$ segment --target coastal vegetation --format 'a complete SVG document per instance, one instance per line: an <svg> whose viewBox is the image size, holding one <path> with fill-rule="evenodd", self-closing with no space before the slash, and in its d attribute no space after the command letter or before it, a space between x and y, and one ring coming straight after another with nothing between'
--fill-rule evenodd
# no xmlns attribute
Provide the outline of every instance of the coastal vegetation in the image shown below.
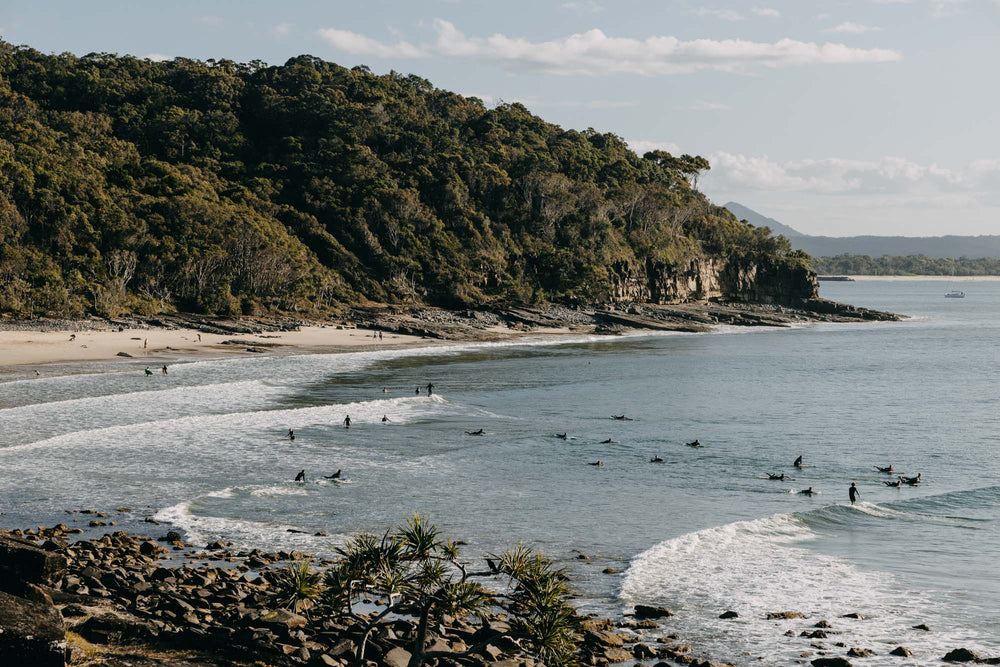
<svg viewBox="0 0 1000 667"><path fill-rule="evenodd" d="M463 307L501 302L606 301L612 297L616 266L646 264L683 268L699 258L738 258L803 268L808 257L764 228L741 223L728 210L712 205L697 189L698 175L710 168L705 158L654 151L638 157L616 134L562 129L532 114L521 103L487 107L481 100L441 90L418 76L347 68L310 56L294 57L283 65L178 58L165 62L104 53L51 55L0 41L0 311L17 317L142 314L177 311L229 315L332 312L365 301Z"/></svg>
<svg viewBox="0 0 1000 667"><path fill-rule="evenodd" d="M934 258L923 255L873 257L866 255L851 255L846 254L833 257L813 257L811 263L814 270L821 275L843 274L847 275L906 276L926 275L935 276L973 276L1000 275L1000 258Z"/></svg>

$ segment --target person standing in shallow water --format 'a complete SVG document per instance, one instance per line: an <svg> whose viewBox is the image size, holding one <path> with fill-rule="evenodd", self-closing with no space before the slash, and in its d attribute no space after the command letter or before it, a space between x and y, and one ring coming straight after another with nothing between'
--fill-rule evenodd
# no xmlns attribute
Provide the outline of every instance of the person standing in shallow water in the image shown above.
<svg viewBox="0 0 1000 667"><path fill-rule="evenodd" d="M849 488L849 500L853 506L860 497L860 492L857 488L855 482L852 482Z"/></svg>
<svg viewBox="0 0 1000 667"><path fill-rule="evenodd" d="M426 386L427 392L429 396L433 394L433 389L434 385L432 383L428 383L427 388Z"/></svg>
<svg viewBox="0 0 1000 667"><path fill-rule="evenodd" d="M345 428L350 428L351 424L351 419L349 415L347 415L343 423Z"/></svg>

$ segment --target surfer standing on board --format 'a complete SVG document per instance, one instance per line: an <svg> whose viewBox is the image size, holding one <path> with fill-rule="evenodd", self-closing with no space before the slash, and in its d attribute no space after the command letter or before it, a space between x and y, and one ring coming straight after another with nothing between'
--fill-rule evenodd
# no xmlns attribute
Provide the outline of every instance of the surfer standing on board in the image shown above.
<svg viewBox="0 0 1000 667"><path fill-rule="evenodd" d="M860 492L857 488L855 482L852 482L849 488L849 500L853 506L860 497Z"/></svg>

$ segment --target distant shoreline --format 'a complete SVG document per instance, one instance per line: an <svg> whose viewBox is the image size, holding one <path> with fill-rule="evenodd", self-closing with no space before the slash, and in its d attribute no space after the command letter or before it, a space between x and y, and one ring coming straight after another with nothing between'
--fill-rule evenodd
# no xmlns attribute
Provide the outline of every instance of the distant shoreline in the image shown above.
<svg viewBox="0 0 1000 667"><path fill-rule="evenodd" d="M966 276L949 276L927 275L904 276L898 275L857 275L849 274L846 276L856 281L916 281L939 282L996 282L1000 281L1000 275Z"/></svg>

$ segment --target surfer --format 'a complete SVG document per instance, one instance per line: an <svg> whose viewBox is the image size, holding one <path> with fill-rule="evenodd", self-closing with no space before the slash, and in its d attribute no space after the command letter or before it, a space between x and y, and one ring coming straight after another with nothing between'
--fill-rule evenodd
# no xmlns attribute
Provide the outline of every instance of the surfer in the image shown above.
<svg viewBox="0 0 1000 667"><path fill-rule="evenodd" d="M656 455L650 459L650 462L655 463L663 463L664 461L662 458L657 455Z"/></svg>
<svg viewBox="0 0 1000 667"><path fill-rule="evenodd" d="M163 365L161 370L163 375L167 375L168 373L167 366L165 365Z"/></svg>
<svg viewBox="0 0 1000 667"><path fill-rule="evenodd" d="M894 487L899 488L902 484L902 480L900 479L895 480L897 481L885 481L882 483L889 487Z"/></svg>
<svg viewBox="0 0 1000 667"><path fill-rule="evenodd" d="M383 387L382 389L382 393L388 393L388 391L386 387Z"/></svg>
<svg viewBox="0 0 1000 667"><path fill-rule="evenodd" d="M388 417L384 414L381 421L384 423L390 421Z"/></svg>
<svg viewBox="0 0 1000 667"><path fill-rule="evenodd" d="M344 427L346 428L350 428L351 424L351 419L349 415L347 415L344 420Z"/></svg>
<svg viewBox="0 0 1000 667"><path fill-rule="evenodd" d="M145 375L148 376L152 376L153 374L149 367L146 367L145 370Z"/></svg>
<svg viewBox="0 0 1000 667"><path fill-rule="evenodd" d="M695 441L687 443L685 444L688 446L697 448L698 447L703 447L703 446L697 438Z"/></svg>
<svg viewBox="0 0 1000 667"><path fill-rule="evenodd" d="M568 432L564 432L565 433L557 433L556 432L555 437L563 439L568 439Z"/></svg>
<svg viewBox="0 0 1000 667"><path fill-rule="evenodd" d="M767 473L769 481L770 480L774 480L781 481L785 480L785 476L784 473L777 475L771 473Z"/></svg>
<svg viewBox="0 0 1000 667"><path fill-rule="evenodd" d="M420 393L420 386L417 386L416 388L416 392L415 392L418 396Z"/></svg>
<svg viewBox="0 0 1000 667"><path fill-rule="evenodd" d="M798 493L805 495L812 496L815 492L812 487L807 488L809 489L802 490Z"/></svg>
<svg viewBox="0 0 1000 667"><path fill-rule="evenodd" d="M294 480L296 482L304 482L305 480L305 472L303 468L296 476Z"/></svg>
<svg viewBox="0 0 1000 667"><path fill-rule="evenodd" d="M849 500L853 506L860 497L860 492L857 488L855 482L852 482L849 488Z"/></svg>
<svg viewBox="0 0 1000 667"><path fill-rule="evenodd" d="M606 440L600 442L600 444L614 444L615 442L610 438Z"/></svg>
<svg viewBox="0 0 1000 667"><path fill-rule="evenodd" d="M293 429L289 429L288 432L287 437L290 441L294 441L295 439L295 435Z"/></svg>
<svg viewBox="0 0 1000 667"><path fill-rule="evenodd" d="M900 476L899 479L904 483L908 485L918 485L921 481L921 473L918 473L918 475L914 477L910 477Z"/></svg>
<svg viewBox="0 0 1000 667"><path fill-rule="evenodd" d="M481 428L476 431L466 431L464 432L468 435L478 436L482 436L486 434L483 428Z"/></svg>
<svg viewBox="0 0 1000 667"><path fill-rule="evenodd" d="M597 467L603 467L604 463L600 460L597 460L599 461L589 463L589 465Z"/></svg>
<svg viewBox="0 0 1000 667"><path fill-rule="evenodd" d="M433 383L428 383L427 388L426 386L428 396L432 395L433 393L433 387L434 387Z"/></svg>
<svg viewBox="0 0 1000 667"><path fill-rule="evenodd" d="M894 472L892 464L886 467L874 466L878 472L883 473L890 474Z"/></svg>
<svg viewBox="0 0 1000 667"><path fill-rule="evenodd" d="M325 479L336 480L340 479L342 471L343 470L339 469L332 475L328 476L324 476Z"/></svg>
<svg viewBox="0 0 1000 667"><path fill-rule="evenodd" d="M803 458L800 454L795 460L793 464L794 467L801 468L803 463Z"/></svg>
<svg viewBox="0 0 1000 667"><path fill-rule="evenodd" d="M628 417L624 414L620 415L612 415L612 419L622 421L632 421L632 419Z"/></svg>

